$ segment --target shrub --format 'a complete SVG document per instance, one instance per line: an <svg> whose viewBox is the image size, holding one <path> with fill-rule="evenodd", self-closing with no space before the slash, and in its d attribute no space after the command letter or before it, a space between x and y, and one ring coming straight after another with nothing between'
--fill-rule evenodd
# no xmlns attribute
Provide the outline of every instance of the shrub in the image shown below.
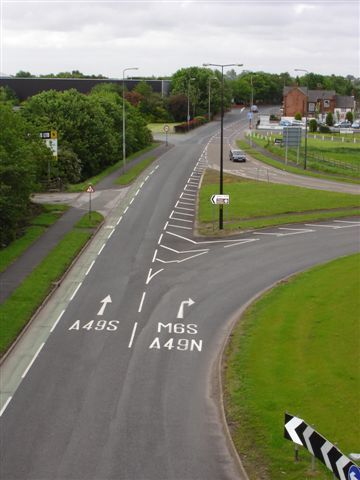
<svg viewBox="0 0 360 480"><path fill-rule="evenodd" d="M331 131L329 127L330 126L321 125L319 128L319 132L322 133L330 133Z"/></svg>
<svg viewBox="0 0 360 480"><path fill-rule="evenodd" d="M302 116L301 113L297 112L299 113L296 113L294 118L296 119L294 120L298 120L300 121L302 120Z"/></svg>
<svg viewBox="0 0 360 480"><path fill-rule="evenodd" d="M331 126L333 126L334 122L334 120L332 112L329 112L326 116L326 125Z"/></svg>
<svg viewBox="0 0 360 480"><path fill-rule="evenodd" d="M190 123L185 122L175 126L174 129L176 133L183 133L187 132L187 131L198 127L206 123L206 119L203 117L196 117L188 122Z"/></svg>
<svg viewBox="0 0 360 480"><path fill-rule="evenodd" d="M353 120L353 113L350 111L349 110L346 114L346 120L350 121L352 124Z"/></svg>
<svg viewBox="0 0 360 480"><path fill-rule="evenodd" d="M309 131L312 132L316 132L317 130L317 121L315 119L311 119L309 122Z"/></svg>

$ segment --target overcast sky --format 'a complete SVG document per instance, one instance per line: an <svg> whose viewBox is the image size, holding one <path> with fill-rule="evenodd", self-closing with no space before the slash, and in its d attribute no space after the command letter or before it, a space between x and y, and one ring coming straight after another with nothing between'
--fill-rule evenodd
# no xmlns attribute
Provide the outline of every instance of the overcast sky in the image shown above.
<svg viewBox="0 0 360 480"><path fill-rule="evenodd" d="M36 75L64 71L79 70L86 74L101 74L114 78L121 78L124 68L136 66L139 72L127 72L127 75L161 76L170 75L180 68L192 66L200 66L205 62L220 64L243 63L244 67L236 68L239 73L242 69L275 73L288 72L293 76L295 67L322 74L353 75L359 77L359 45L360 13L359 0L316 1L306 0L219 1L207 0L162 1L82 0L1 0L1 50L0 73L13 75L20 70L29 71Z"/></svg>

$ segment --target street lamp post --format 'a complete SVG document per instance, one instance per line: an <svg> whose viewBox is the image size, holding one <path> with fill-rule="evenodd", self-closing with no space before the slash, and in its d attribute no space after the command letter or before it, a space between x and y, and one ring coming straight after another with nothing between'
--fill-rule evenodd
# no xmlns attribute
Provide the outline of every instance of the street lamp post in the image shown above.
<svg viewBox="0 0 360 480"><path fill-rule="evenodd" d="M209 77L208 82L208 120L210 123L211 107L211 80L218 80L218 78L216 77Z"/></svg>
<svg viewBox="0 0 360 480"><path fill-rule="evenodd" d="M190 77L188 81L187 96L187 130L189 131L190 112L190 82L196 80L193 76L191 79Z"/></svg>
<svg viewBox="0 0 360 480"><path fill-rule="evenodd" d="M304 153L304 169L308 168L307 167L307 134L308 114L308 79L307 82L306 102L305 119L305 133L304 140L305 138ZM301 71L307 73L305 74L309 74L309 71L305 69L295 69L295 71Z"/></svg>
<svg viewBox="0 0 360 480"><path fill-rule="evenodd" d="M122 91L123 109L123 160L123 173L125 173L126 165L126 129L125 108L125 72L131 70L138 70L138 67L131 67L123 69L123 83L122 87L123 87Z"/></svg>
<svg viewBox="0 0 360 480"><path fill-rule="evenodd" d="M203 66L212 66L221 68L221 112L220 135L220 192L219 192L221 196L223 193L223 128L224 106L224 75L223 73L224 67L243 66L243 64L226 64L224 65L220 64L204 63ZM221 203L219 206L219 230L223 230L223 206Z"/></svg>

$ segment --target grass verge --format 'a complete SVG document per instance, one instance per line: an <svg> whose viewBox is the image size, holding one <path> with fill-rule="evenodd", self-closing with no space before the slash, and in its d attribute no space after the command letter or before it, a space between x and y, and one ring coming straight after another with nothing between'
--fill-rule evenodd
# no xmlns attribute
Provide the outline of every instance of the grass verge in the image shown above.
<svg viewBox="0 0 360 480"><path fill-rule="evenodd" d="M7 247L0 250L0 272L4 271L9 265L13 262L43 234L47 227L48 227L55 223L59 218L68 208L68 206L59 204L57 205L41 205L42 212L33 218L32 219L29 224L24 230L24 234L19 238L15 240Z"/></svg>
<svg viewBox="0 0 360 480"><path fill-rule="evenodd" d="M360 197L356 195L341 193L322 191L293 186L276 184L244 179L228 174L224 174L224 193L230 195L230 204L224 207L224 229L229 232L235 232L250 228L259 228L288 223L319 220L360 214ZM213 234L214 222L217 222L218 207L211 204L210 199L211 195L218 193L218 172L211 170L207 170L204 176L199 196L198 229L201 234Z"/></svg>
<svg viewBox="0 0 360 480"><path fill-rule="evenodd" d="M166 122L164 123L151 123L147 125L147 129L148 127L152 133L162 133L165 135L164 127L166 124L169 128L169 129L168 133L172 133L171 134L175 133L173 128L183 122L169 122L171 123Z"/></svg>
<svg viewBox="0 0 360 480"><path fill-rule="evenodd" d="M120 161L113 165L109 167L105 170L99 174L95 176L90 178L83 182L78 184L69 185L67 188L68 192L84 192L89 184L95 185L105 178L105 177L109 175L117 170L122 167L124 161L120 160ZM131 155L126 158L127 163L143 154L148 152L154 149L160 145L160 142L153 142L151 145Z"/></svg>
<svg viewBox="0 0 360 480"><path fill-rule="evenodd" d="M83 229L90 226L85 218L80 226L84 228L75 228L64 237L60 242L34 270L28 275L24 281L15 291L0 307L0 355L2 355L10 346L52 289L53 283L59 280L69 267L76 256L91 237L93 232ZM99 223L104 219L101 215L97 214L97 223ZM95 221L90 225L95 226Z"/></svg>
<svg viewBox="0 0 360 480"><path fill-rule="evenodd" d="M147 158L146 158L130 169L124 174L118 178L115 182L115 184L122 185L127 185L134 181L140 174L143 171L157 158L155 156L151 156Z"/></svg>
<svg viewBox="0 0 360 480"><path fill-rule="evenodd" d="M316 473L310 472L310 454L304 449L300 449L300 462L294 463L294 445L283 437L283 423L285 411L301 417L332 442L338 442L339 449L346 454L354 450L359 443L359 431L355 427L360 421L358 393L360 389L359 368L360 335L358 317L360 306L359 288L360 254L342 258L314 268L287 281L267 293L247 310L234 330L225 354L224 387L227 418L236 447L242 458L250 479L267 479L279 479L298 480L307 478L318 479L333 479L332 474L318 462Z"/></svg>

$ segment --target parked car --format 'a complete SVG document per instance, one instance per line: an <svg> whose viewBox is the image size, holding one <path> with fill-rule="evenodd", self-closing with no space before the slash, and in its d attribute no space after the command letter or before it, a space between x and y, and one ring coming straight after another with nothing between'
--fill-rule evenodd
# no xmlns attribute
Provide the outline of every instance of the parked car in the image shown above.
<svg viewBox="0 0 360 480"><path fill-rule="evenodd" d="M291 123L292 126L303 126L305 125L302 121L298 120L292 120Z"/></svg>
<svg viewBox="0 0 360 480"><path fill-rule="evenodd" d="M231 148L229 155L229 157L230 161L237 162L246 162L246 153L241 150L232 150Z"/></svg>
<svg viewBox="0 0 360 480"><path fill-rule="evenodd" d="M280 126L289 126L293 125L291 123L291 121L287 120L281 120L279 123Z"/></svg>
<svg viewBox="0 0 360 480"><path fill-rule="evenodd" d="M360 123L359 121L355 121L352 125L352 128L355 129L360 129Z"/></svg>
<svg viewBox="0 0 360 480"><path fill-rule="evenodd" d="M334 124L334 127L337 128L351 128L351 122L347 120L339 122L338 122Z"/></svg>

